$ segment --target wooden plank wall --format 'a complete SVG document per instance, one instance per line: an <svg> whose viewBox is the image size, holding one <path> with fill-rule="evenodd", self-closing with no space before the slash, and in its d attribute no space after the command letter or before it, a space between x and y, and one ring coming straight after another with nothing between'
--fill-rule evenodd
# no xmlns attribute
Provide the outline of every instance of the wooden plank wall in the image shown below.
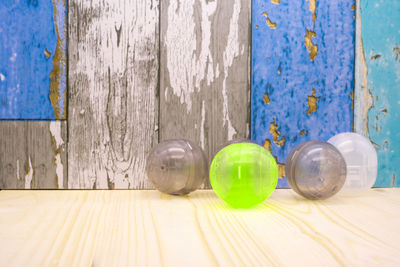
<svg viewBox="0 0 400 267"><path fill-rule="evenodd" d="M395 162L399 160L400 137L398 132L400 100L398 89L400 68L399 36L400 6L395 0L383 4L357 0L336 1L240 0L229 1L185 0L111 0L99 1L69 0L67 8L65 0L7 1L0 2L0 61L6 63L0 65L0 182L0 188L71 188L102 189L125 188L144 189L151 188L144 172L146 155L157 142L171 138L188 138L202 146L210 160L219 146L231 139L250 137L271 151L277 159L282 177L286 155L297 144L312 139L326 139L339 132L352 130L354 117L354 130L370 137L378 151L380 167L376 186L400 186ZM288 187L285 179L280 179L278 186ZM252 80L251 108L250 112L250 76Z"/></svg>
<svg viewBox="0 0 400 267"><path fill-rule="evenodd" d="M352 130L353 114L352 110L354 61L354 21L355 9L353 0L335 1L275 1L253 0L252 24L252 111L251 138L271 151L276 158L280 168L278 187L288 187L284 174L284 164L287 156L294 147L303 142L310 140L326 140L338 133Z"/></svg>
<svg viewBox="0 0 400 267"><path fill-rule="evenodd" d="M158 140L158 78L159 66L158 62L159 46L159 1L115 0L101 1L71 0L69 11L69 81L70 89L68 121L69 131L69 171L68 188L110 188L148 188L149 184L145 175L145 158L151 148Z"/></svg>
<svg viewBox="0 0 400 267"><path fill-rule="evenodd" d="M378 176L375 186L382 187L400 186L400 172L398 167L400 159L400 86L400 2L396 0L382 1L375 1L357 0L357 8L356 70L355 97L355 131L369 137L378 151Z"/></svg>
<svg viewBox="0 0 400 267"><path fill-rule="evenodd" d="M228 139L246 136L248 132L249 106L249 47L250 1L238 0L232 5L219 1L210 2L204 1L106 1L93 3L82 0L71 0L70 5L69 28L69 77L70 91L68 120L69 132L69 188L133 188L138 189L151 188L144 171L146 155L159 139L186 138L193 140L203 147L208 155L212 156L217 147Z"/></svg>
<svg viewBox="0 0 400 267"><path fill-rule="evenodd" d="M211 160L218 148L228 140L236 138L247 138L249 131L249 116L250 68L249 64L250 48L249 44L250 36L250 0L236 0L229 3L225 1L190 0L178 1L161 1L160 78L160 139L181 138L192 140L200 145Z"/></svg>
<svg viewBox="0 0 400 267"><path fill-rule="evenodd" d="M67 141L67 130L65 121L12 121L0 121L0 188L15 189L63 189L67 188L67 153L66 149Z"/></svg>

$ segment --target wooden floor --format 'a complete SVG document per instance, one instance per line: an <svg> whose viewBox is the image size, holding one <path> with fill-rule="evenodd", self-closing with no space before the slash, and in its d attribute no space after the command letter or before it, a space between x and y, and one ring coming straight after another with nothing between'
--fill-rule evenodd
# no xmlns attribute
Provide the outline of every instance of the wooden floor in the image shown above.
<svg viewBox="0 0 400 267"><path fill-rule="evenodd" d="M363 266L400 266L400 189L375 189L363 196L350 198L337 197L324 201L310 201L302 199L289 190L280 189L276 191L266 202L250 210L233 210L216 197L213 191L198 191L187 197L174 197L151 191L0 191L0 266L7 266L167 266L261 266L265 265L304 266L356 265Z"/></svg>

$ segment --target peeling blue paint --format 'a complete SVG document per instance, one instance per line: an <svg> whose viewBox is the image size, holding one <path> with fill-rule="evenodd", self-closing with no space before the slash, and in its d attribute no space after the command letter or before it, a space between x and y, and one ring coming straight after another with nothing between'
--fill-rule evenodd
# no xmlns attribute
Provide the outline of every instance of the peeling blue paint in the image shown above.
<svg viewBox="0 0 400 267"><path fill-rule="evenodd" d="M0 6L0 119L55 119L55 110L50 101L50 74L53 70L53 60L57 46L56 20L59 27L60 44L62 49L61 53L65 54L66 47L65 28L66 9L63 1L54 1L57 6L55 10L52 1L48 0L1 0ZM60 94L58 109L61 118L64 118L64 93L66 89L65 62L60 65L60 82L57 90ZM46 57L45 50L49 52Z"/></svg>
<svg viewBox="0 0 400 267"><path fill-rule="evenodd" d="M382 187L400 186L400 86L400 2L397 0L388 0L384 1L361 1L361 33L366 63L368 71L368 86L373 98L373 105L368 113L368 125L369 137L376 145L378 156L378 175L375 186Z"/></svg>
<svg viewBox="0 0 400 267"><path fill-rule="evenodd" d="M338 133L352 130L353 115L351 94L353 90L354 60L354 39L355 13L353 0L333 1L317 1L315 23L309 5L309 1L298 1L282 0L278 5L266 0L253 0L252 15L252 56L251 139L262 145L267 138L271 141L271 150L279 163L284 163L288 154L296 145L309 140L327 140L332 136ZM310 53L305 46L305 37L307 30L313 31L317 35L311 40L319 48L314 60L310 60ZM273 141L273 136L270 132L270 125L274 118L278 128L279 135L278 141L285 136L286 141L282 147ZM307 101L314 88L317 101L317 110L307 115L309 108ZM289 187L285 179L279 179L277 187ZM266 22L266 16L276 25L276 29L271 29ZM263 99L267 92L271 103L266 104ZM305 134L300 135L303 129Z"/></svg>

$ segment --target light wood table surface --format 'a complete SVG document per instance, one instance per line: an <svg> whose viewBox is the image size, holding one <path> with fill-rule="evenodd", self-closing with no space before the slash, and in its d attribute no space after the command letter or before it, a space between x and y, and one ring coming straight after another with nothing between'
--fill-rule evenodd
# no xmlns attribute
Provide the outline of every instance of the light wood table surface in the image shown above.
<svg viewBox="0 0 400 267"><path fill-rule="evenodd" d="M335 266L339 265L358 266L400 266L400 189L375 189L359 197L336 197L323 201L308 201L298 196L291 190L277 190L267 201L250 210L232 210L211 191L197 191L189 196L181 197L168 196L155 191L0 191L0 266L218 266Z"/></svg>

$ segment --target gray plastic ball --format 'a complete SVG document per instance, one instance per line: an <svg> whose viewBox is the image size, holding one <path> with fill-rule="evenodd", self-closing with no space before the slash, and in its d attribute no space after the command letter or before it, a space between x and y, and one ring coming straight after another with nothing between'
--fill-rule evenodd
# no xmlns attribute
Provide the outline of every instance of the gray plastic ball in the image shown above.
<svg viewBox="0 0 400 267"><path fill-rule="evenodd" d="M155 147L151 151L147 158L146 165L146 172L149 179L156 189L167 194L178 195L182 195L187 194L199 188L208 177L208 161L202 149L194 143L187 140L179 139L174 139L172 140L167 140L160 143Z"/></svg>
<svg viewBox="0 0 400 267"><path fill-rule="evenodd" d="M331 197L341 190L346 180L346 164L344 159L340 152L332 145L326 142L314 141L309 141L301 144L292 150L287 159L285 168L287 180L293 190L304 197L310 199L325 199Z"/></svg>

